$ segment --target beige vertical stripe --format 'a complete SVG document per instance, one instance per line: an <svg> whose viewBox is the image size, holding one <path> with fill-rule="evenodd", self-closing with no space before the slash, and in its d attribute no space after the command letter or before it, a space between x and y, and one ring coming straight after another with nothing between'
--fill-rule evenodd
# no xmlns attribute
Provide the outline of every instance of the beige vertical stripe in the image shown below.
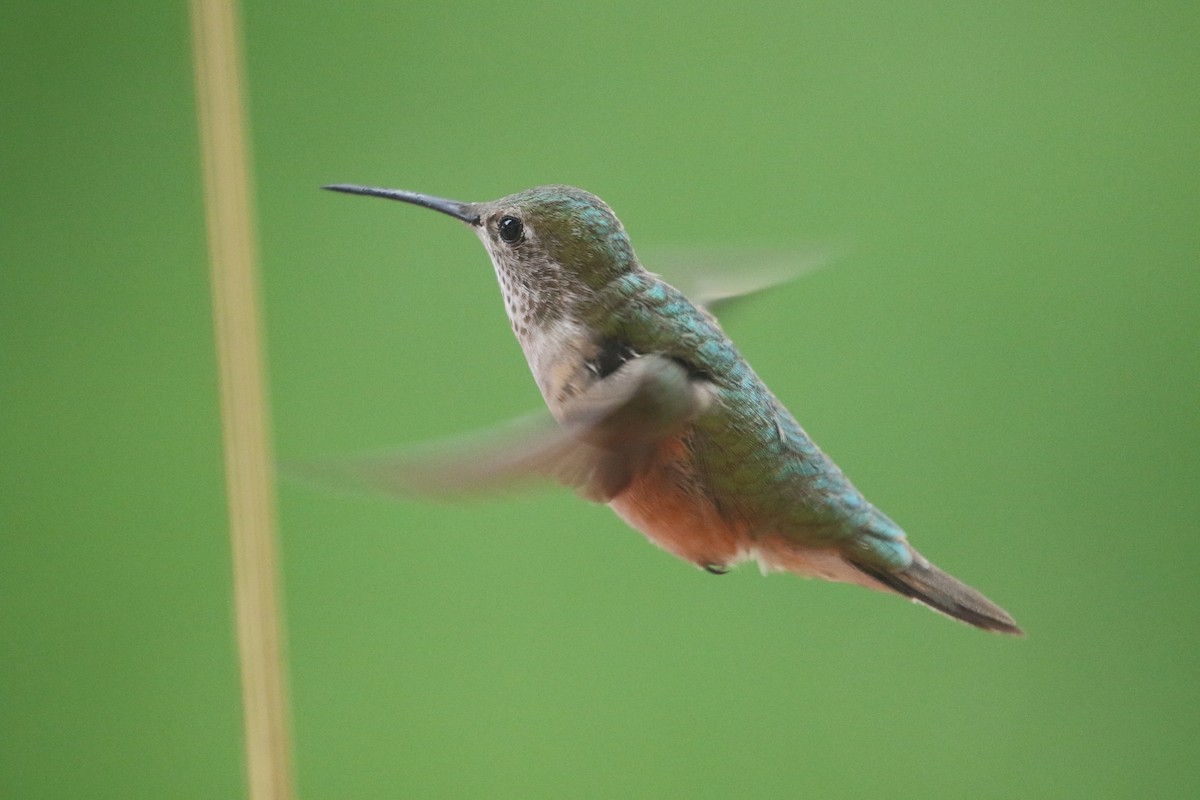
<svg viewBox="0 0 1200 800"><path fill-rule="evenodd" d="M289 735L283 669L283 647L278 597L272 462L270 454L255 267L256 244L253 231L250 179L246 152L236 12L232 0L191 0L191 14L217 351L234 580L234 598L243 702L250 800L284 800L292 797Z"/></svg>

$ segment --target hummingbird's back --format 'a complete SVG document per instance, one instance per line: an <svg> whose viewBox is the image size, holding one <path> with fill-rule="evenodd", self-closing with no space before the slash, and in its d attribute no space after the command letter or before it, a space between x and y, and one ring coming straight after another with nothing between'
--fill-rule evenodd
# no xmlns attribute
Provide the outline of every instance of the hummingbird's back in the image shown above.
<svg viewBox="0 0 1200 800"><path fill-rule="evenodd" d="M800 538L815 547L837 547L860 529L878 529L882 559L903 567L907 558L900 529L870 505L811 439L755 373L710 313L692 304L682 294L652 274L636 271L616 282L602 312L605 335L626 344L632 353L656 353L678 361L699 381L706 383L714 401L683 436L683 449L690 464L691 492L707 498L727 518L743 528L751 538L784 535Z"/></svg>

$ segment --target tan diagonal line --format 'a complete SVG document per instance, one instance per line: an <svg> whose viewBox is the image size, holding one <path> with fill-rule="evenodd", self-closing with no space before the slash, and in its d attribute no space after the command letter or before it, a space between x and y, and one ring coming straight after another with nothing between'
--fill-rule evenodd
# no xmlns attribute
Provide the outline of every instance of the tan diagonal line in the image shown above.
<svg viewBox="0 0 1200 800"><path fill-rule="evenodd" d="M250 180L246 151L236 11L231 0L192 0L191 11L201 147L203 156L205 199L220 390L234 580L234 598L243 702L250 800L287 800L293 796L276 555L273 482L258 306Z"/></svg>

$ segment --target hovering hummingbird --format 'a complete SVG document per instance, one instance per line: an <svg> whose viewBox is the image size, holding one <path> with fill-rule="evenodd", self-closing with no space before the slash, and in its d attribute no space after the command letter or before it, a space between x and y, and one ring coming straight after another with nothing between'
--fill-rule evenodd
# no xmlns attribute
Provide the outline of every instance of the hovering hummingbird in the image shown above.
<svg viewBox="0 0 1200 800"><path fill-rule="evenodd" d="M620 220L601 199L581 189L558 185L537 187L490 202L459 202L409 191L341 184L323 187L334 191L388 198L442 212L471 226L486 247L498 278L510 322L553 419L522 423L486 442L474 441L429 460L382 460L359 471L375 487L403 492L489 488L530 476L548 477L570 486L587 499L608 504L624 520L660 547L709 572L720 574L741 561L754 559L764 571L786 571L896 593L979 628L1010 634L1022 633L1010 615L972 588L934 566L909 544L901 527L869 503L813 441L752 370L710 312L641 266Z"/></svg>

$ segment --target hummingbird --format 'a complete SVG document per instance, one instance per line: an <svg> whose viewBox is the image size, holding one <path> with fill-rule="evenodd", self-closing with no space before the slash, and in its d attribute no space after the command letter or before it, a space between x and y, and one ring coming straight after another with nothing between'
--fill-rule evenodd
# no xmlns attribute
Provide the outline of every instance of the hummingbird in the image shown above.
<svg viewBox="0 0 1200 800"><path fill-rule="evenodd" d="M978 591L934 566L909 543L902 528L866 500L760 379L703 302L696 302L642 266L621 221L600 197L566 185L539 186L489 202L461 202L406 190L336 183L323 189L386 198L438 211L469 225L485 246L499 282L507 314L550 415L517 423L485 440L473 439L439 450L439 457L386 459L365 465L358 475L377 488L398 492L487 489L528 477L556 479L589 500L609 505L619 517L666 551L710 573L722 574L741 561L756 560L763 572L782 571L895 593L978 628L1010 635L1023 633L1009 614Z"/></svg>

